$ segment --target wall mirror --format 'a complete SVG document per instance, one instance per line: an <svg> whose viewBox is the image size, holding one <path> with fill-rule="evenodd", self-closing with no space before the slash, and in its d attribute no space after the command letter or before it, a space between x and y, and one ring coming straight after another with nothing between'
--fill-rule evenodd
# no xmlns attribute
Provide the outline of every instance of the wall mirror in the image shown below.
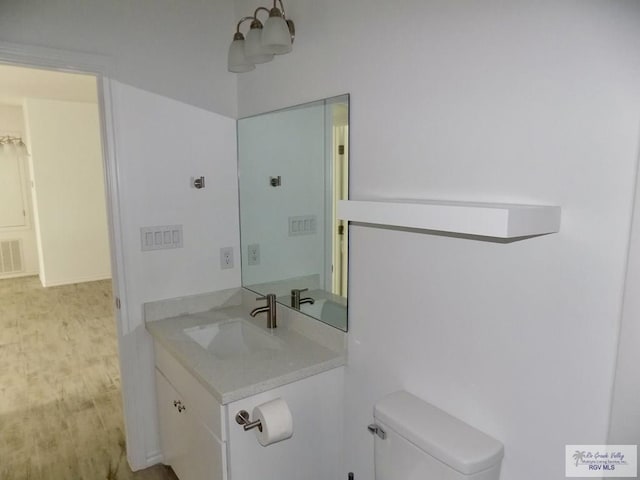
<svg viewBox="0 0 640 480"><path fill-rule="evenodd" d="M337 200L348 199L349 127L349 95L326 99L238 120L238 160L240 203L242 285L260 295L275 293L279 302L335 327L347 331L348 228L346 223L336 219Z"/></svg>

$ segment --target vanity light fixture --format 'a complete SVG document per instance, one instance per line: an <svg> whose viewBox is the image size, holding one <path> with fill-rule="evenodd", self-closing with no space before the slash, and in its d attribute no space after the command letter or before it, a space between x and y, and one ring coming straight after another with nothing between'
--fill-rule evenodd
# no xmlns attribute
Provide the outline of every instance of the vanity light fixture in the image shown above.
<svg viewBox="0 0 640 480"><path fill-rule="evenodd" d="M256 64L265 63L271 61L275 54L270 52L262 45L264 28L262 22L257 17L258 12L262 10L269 12L269 10L264 7L258 7L254 13L253 20L250 25L250 29L246 36L245 47L245 55L246 59L249 63Z"/></svg>
<svg viewBox="0 0 640 480"><path fill-rule="evenodd" d="M24 155L29 156L29 153L23 140L21 137L19 137L8 135L0 136L0 153L3 153L8 150L10 152L12 151L20 155Z"/></svg>
<svg viewBox="0 0 640 480"><path fill-rule="evenodd" d="M244 73L255 69L255 65L271 61L275 55L281 55L291 52L295 33L295 26L292 20L286 18L284 6L281 0L274 0L272 8L258 7L252 16L243 17L237 24L236 31L229 49L228 60L228 71L235 73ZM246 37L240 32L240 26L247 20L251 20L250 29ZM258 18L258 11L268 11L269 16L264 25ZM279 2L280 8L276 7Z"/></svg>

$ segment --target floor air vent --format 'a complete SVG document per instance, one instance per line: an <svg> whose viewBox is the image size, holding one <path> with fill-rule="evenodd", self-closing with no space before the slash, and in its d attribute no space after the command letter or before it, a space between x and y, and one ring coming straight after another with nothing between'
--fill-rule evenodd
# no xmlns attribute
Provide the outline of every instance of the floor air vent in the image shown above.
<svg viewBox="0 0 640 480"><path fill-rule="evenodd" d="M0 242L0 275L5 275L23 272L24 268L23 263L21 244L21 240L4 240Z"/></svg>

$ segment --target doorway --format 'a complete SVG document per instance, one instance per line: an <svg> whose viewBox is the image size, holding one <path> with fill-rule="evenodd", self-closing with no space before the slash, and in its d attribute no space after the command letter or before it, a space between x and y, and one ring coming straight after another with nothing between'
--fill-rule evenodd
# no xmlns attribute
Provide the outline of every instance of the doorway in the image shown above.
<svg viewBox="0 0 640 480"><path fill-rule="evenodd" d="M331 262L332 270L331 293L347 298L348 256L348 222L337 218L337 210L339 201L348 199L349 191L349 104L340 96L337 101L329 103L328 108L331 121L331 182L333 186L331 202L331 238L332 244L331 248L332 256Z"/></svg>
<svg viewBox="0 0 640 480"><path fill-rule="evenodd" d="M102 131L98 80L95 75L66 73L0 65L0 138L5 140L0 156L4 207L0 211L0 314L0 478L94 478L99 479L170 478L163 468L133 474L127 464L118 349L119 337L111 276L113 252L108 225L108 192L105 187ZM17 80L12 84L4 84L13 74Z"/></svg>

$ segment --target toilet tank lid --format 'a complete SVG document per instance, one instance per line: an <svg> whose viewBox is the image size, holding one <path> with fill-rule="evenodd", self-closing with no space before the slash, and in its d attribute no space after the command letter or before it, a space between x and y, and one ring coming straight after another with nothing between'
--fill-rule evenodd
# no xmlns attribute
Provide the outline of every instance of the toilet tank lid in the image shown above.
<svg viewBox="0 0 640 480"><path fill-rule="evenodd" d="M405 391L399 391L386 396L375 405L374 417L424 451L463 474L470 475L489 468L501 461L503 454L503 447L502 443L438 408Z"/></svg>

